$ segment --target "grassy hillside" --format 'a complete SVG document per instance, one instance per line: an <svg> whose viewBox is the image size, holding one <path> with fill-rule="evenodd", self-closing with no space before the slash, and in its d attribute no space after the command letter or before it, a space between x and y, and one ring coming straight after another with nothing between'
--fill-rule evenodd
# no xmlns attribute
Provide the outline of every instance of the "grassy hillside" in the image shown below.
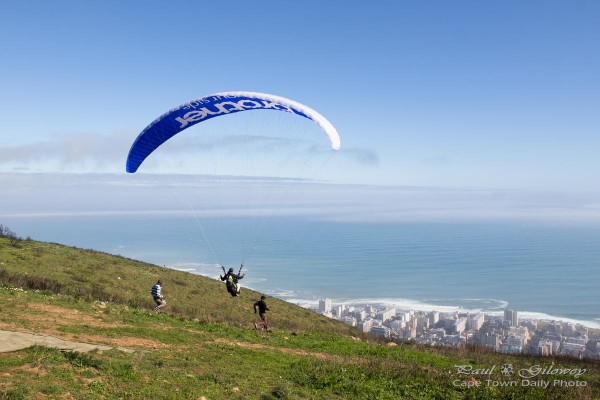
<svg viewBox="0 0 600 400"><path fill-rule="evenodd" d="M277 299L268 298L274 330L270 333L252 330L252 304L261 294L244 289L241 298L231 298L225 291L223 283L202 277L98 252L33 241L22 241L15 247L5 238L0 238L0 329L50 334L65 339L129 348L137 351L129 353L117 350L80 354L39 347L0 355L0 399L107 399L120 398L143 399L527 399L600 399L600 365L595 362L554 358L510 357L474 349L452 350L389 344L366 339L349 327ZM500 372L500 366L509 363L517 370L537 366L586 370L577 378L565 373L539 376L526 382L514 374L506 376ZM164 314L153 313L149 289L158 278L163 279L168 305ZM469 376L457 372L457 365L467 365L474 369L494 369L490 374ZM539 380L550 381L548 387L531 384Z"/></svg>
<svg viewBox="0 0 600 400"><path fill-rule="evenodd" d="M19 247L13 247L0 239L2 255L0 267L0 282L17 287L46 290L50 292L72 295L81 299L113 302L139 308L149 308L153 303L149 294L151 286L160 278L163 282L163 291L168 304L166 309L170 314L198 319L208 322L223 322L248 326L253 318L252 304L260 298L260 293L244 288L242 296L234 298L228 295L222 282L121 257L95 251L27 240L21 241ZM351 329L324 317L317 317L312 312L279 300L269 298L268 303L273 310L274 321L280 328L305 330L318 328L339 333L350 333Z"/></svg>

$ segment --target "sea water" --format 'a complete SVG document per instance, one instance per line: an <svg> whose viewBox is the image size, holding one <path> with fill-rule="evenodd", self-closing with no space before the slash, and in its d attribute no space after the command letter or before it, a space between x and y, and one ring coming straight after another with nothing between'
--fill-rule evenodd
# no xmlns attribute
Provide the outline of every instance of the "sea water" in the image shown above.
<svg viewBox="0 0 600 400"><path fill-rule="evenodd" d="M591 327L600 327L600 227L596 226L511 222L449 223L400 222L388 223L346 223L315 219L278 217L255 221L239 218L197 219L182 215L150 215L118 215L6 218L1 222L21 236L102 251L215 278L222 272L220 265L237 269L243 261L246 278L241 282L244 286L303 305L315 304L320 298L331 298L334 304L381 304L406 309L468 310L499 314L506 307L518 310L521 316L580 321Z"/></svg>

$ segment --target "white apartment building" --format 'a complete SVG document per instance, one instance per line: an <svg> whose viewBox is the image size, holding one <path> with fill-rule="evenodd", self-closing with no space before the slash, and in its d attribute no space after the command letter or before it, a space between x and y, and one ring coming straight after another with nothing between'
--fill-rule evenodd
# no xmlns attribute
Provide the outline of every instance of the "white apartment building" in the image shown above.
<svg viewBox="0 0 600 400"><path fill-rule="evenodd" d="M501 339L500 335L496 334L489 334L491 335L486 334L485 340L485 344L487 347L491 347L497 349L499 348Z"/></svg>
<svg viewBox="0 0 600 400"><path fill-rule="evenodd" d="M357 328L361 331L365 333L369 333L373 327L373 319L368 318L358 323L357 324Z"/></svg>
<svg viewBox="0 0 600 400"><path fill-rule="evenodd" d="M391 319L396 316L396 309L394 308L388 308L390 309L380 310L377 314L377 318L385 322Z"/></svg>
<svg viewBox="0 0 600 400"><path fill-rule="evenodd" d="M522 337L527 340L531 337L530 333L528 328L523 326L511 326L508 331L510 335Z"/></svg>
<svg viewBox="0 0 600 400"><path fill-rule="evenodd" d="M440 318L440 314L439 312L434 310L428 314L431 326L436 324L439 320Z"/></svg>
<svg viewBox="0 0 600 400"><path fill-rule="evenodd" d="M335 307L333 311L334 311L334 315L338 317L338 318L342 316L343 314L343 306L339 305Z"/></svg>
<svg viewBox="0 0 600 400"><path fill-rule="evenodd" d="M478 331L483 325L485 318L485 317L484 313L479 313L475 314L469 314L467 321L467 329L470 330Z"/></svg>
<svg viewBox="0 0 600 400"><path fill-rule="evenodd" d="M412 315L411 312L407 311L396 311L396 317L404 321L408 321L410 320Z"/></svg>
<svg viewBox="0 0 600 400"><path fill-rule="evenodd" d="M417 337L416 328L406 327L402 330L402 334L405 339L413 339Z"/></svg>
<svg viewBox="0 0 600 400"><path fill-rule="evenodd" d="M353 315L359 322L371 318L371 316L363 309L364 310L356 311L355 311Z"/></svg>
<svg viewBox="0 0 600 400"><path fill-rule="evenodd" d="M406 322L399 319L396 319L392 321L389 323L391 329L395 331L400 331L406 326Z"/></svg>
<svg viewBox="0 0 600 400"><path fill-rule="evenodd" d="M319 307L318 309L319 313L324 314L331 314L332 312L332 307L331 300L332 299L327 298L319 300Z"/></svg>
<svg viewBox="0 0 600 400"><path fill-rule="evenodd" d="M430 321L428 316L420 316L416 318L416 328L419 329L428 329L430 325Z"/></svg>
<svg viewBox="0 0 600 400"><path fill-rule="evenodd" d="M454 321L452 328L453 333L461 334L466 328L467 320L467 318L465 317L461 317Z"/></svg>
<svg viewBox="0 0 600 400"><path fill-rule="evenodd" d="M538 354L544 356L551 356L553 353L553 345L552 341L541 340L538 345Z"/></svg>

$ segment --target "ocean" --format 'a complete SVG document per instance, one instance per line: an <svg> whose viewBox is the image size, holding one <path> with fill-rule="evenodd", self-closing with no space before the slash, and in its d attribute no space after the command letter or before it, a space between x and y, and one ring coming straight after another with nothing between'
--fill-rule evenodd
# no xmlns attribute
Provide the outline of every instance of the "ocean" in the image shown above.
<svg viewBox="0 0 600 400"><path fill-rule="evenodd" d="M333 304L374 304L405 309L450 311L455 310L481 311L499 315L506 307L519 311L521 318L555 319L580 322L590 327L600 328L600 226L513 222L441 223L410 222L370 223L347 223L317 219L282 217L267 217L258 220L231 217L199 219L184 215L121 215L111 214L91 216L58 216L6 217L0 222L21 236L102 251L215 278L221 273L220 264L237 269L243 261L246 275L242 285L303 306L313 306L322 298L331 298Z"/></svg>

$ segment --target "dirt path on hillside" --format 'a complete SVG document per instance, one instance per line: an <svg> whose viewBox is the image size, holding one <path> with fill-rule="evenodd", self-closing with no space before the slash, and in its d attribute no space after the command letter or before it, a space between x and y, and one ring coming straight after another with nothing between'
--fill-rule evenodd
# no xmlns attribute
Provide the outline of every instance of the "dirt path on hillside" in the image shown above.
<svg viewBox="0 0 600 400"><path fill-rule="evenodd" d="M0 353L17 351L37 345L57 348L61 350L68 351L88 352L94 350L106 351L114 348L126 352L133 352L133 350L121 347L113 347L102 345L76 342L61 339L47 335L33 334L21 332L16 332L0 330Z"/></svg>

